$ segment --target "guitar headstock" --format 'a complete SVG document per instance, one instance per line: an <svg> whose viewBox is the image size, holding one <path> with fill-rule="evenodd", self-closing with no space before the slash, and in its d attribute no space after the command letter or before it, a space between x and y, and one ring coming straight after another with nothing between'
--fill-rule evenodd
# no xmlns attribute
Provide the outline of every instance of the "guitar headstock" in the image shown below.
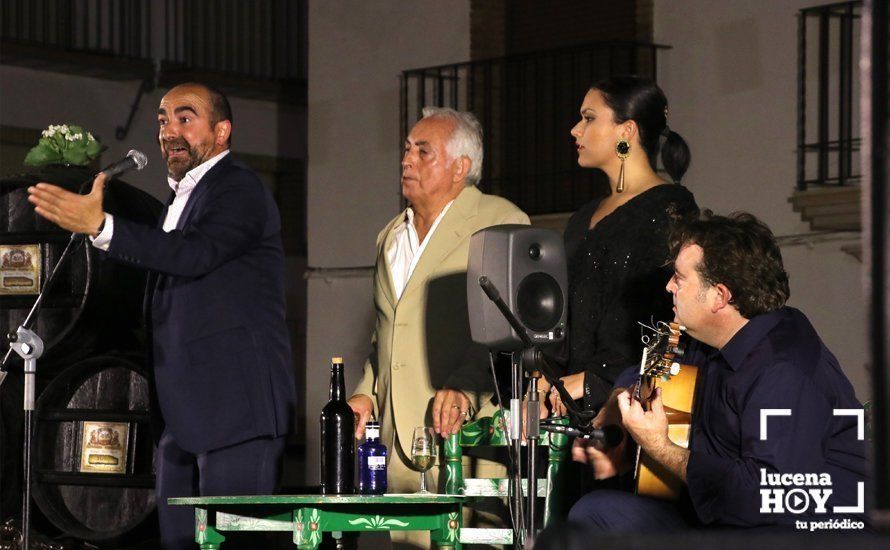
<svg viewBox="0 0 890 550"><path fill-rule="evenodd" d="M669 323L659 322L653 327L647 327L653 334L643 336L644 348L643 359L641 363L640 375L652 379L662 379L666 380L679 373L680 363L676 360L685 353L679 339L686 328L674 322Z"/></svg>

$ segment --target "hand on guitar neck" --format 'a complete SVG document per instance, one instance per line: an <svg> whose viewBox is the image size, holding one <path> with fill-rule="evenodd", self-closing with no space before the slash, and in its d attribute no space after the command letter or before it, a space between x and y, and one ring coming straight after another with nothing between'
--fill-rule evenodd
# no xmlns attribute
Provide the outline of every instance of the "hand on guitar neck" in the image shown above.
<svg viewBox="0 0 890 550"><path fill-rule="evenodd" d="M627 430L631 438L641 447L642 451L648 455L685 483L686 479L686 468L688 463L689 451L671 441L668 435L669 422L662 399L662 387L655 390L654 397L648 401L645 405L636 399L629 390L622 391L617 397L617 402L621 417L622 424Z"/></svg>
<svg viewBox="0 0 890 550"><path fill-rule="evenodd" d="M691 431L697 373L696 367L680 364L678 359L683 353L680 343L681 327L674 324L659 323L653 330L654 336L646 338L637 382L630 389L616 389L593 421L593 426L597 428L610 425L622 426L627 432L620 445L613 448L604 448L602 444L586 440L576 440L573 450L573 459L590 463L596 479L605 479L634 469L635 489L638 494L663 499L675 499L679 497L686 482L686 473L689 456L688 448ZM627 442L633 438L634 444Z"/></svg>

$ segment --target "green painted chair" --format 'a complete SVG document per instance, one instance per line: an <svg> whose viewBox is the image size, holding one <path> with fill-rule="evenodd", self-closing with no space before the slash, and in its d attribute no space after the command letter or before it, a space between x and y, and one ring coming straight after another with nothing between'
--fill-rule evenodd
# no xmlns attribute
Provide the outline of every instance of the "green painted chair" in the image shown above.
<svg viewBox="0 0 890 550"><path fill-rule="evenodd" d="M460 432L448 438L445 442L446 477L445 493L463 495L468 500L491 497L504 498L509 496L510 478L464 478L462 468L463 448L487 446L505 447L511 444L505 429L507 419L499 411L490 417L484 417L463 426ZM542 432L539 446L548 447L546 477L537 480L537 495L545 500L543 528L554 520L561 517L562 512L559 508L558 481L560 472L571 448L567 435ZM459 539L462 544L513 544L513 534L512 529L461 528ZM523 479L523 490L527 495L527 480ZM568 424L567 418L555 422Z"/></svg>

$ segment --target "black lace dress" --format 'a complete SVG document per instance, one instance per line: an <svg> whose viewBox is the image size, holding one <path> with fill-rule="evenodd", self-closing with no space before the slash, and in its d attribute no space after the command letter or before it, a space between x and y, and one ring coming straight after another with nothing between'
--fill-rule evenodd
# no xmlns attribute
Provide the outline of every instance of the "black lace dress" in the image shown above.
<svg viewBox="0 0 890 550"><path fill-rule="evenodd" d="M684 217L696 214L698 209L692 194L681 185L665 184L651 188L631 199L589 229L589 222L602 198L586 204L571 217L565 232L565 239L568 262L569 298L568 374L584 372L584 406L589 409L598 409L608 396L616 376L630 365L639 362L642 354L641 329L638 323L672 319L672 301L665 288L673 270L668 261L668 238L673 225Z"/></svg>

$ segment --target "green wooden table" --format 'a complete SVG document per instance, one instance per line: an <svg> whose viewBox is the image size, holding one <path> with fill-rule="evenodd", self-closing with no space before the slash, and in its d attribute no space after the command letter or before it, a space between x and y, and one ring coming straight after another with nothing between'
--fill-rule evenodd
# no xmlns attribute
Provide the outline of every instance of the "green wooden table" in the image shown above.
<svg viewBox="0 0 890 550"><path fill-rule="evenodd" d="M169 499L169 504L195 507L196 521L195 540L203 550L218 550L225 540L224 533L228 531L291 531L296 548L317 548L321 541L323 532L331 532L337 539L344 531L360 532L406 530L430 531L432 540L440 548L461 549L460 538L462 496L434 494L425 495L407 494L388 494L374 496L356 495L342 496L294 495L194 497Z"/></svg>

